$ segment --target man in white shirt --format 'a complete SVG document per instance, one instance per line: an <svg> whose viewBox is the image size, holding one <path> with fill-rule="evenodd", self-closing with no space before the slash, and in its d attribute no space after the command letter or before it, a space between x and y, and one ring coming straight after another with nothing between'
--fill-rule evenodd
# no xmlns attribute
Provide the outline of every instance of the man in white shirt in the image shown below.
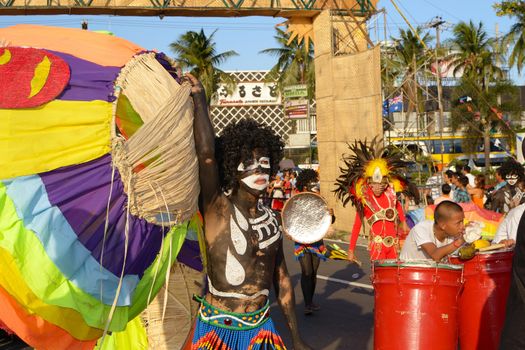
<svg viewBox="0 0 525 350"><path fill-rule="evenodd" d="M436 171L438 170L434 170L433 175L427 179L426 184L429 193L433 201L435 201L440 195L440 188L443 183L443 177Z"/></svg>
<svg viewBox="0 0 525 350"><path fill-rule="evenodd" d="M462 173L467 177L469 181L469 185L473 188L476 187L475 181L475 177L474 175L470 173L471 169L470 166L467 165L463 167Z"/></svg>
<svg viewBox="0 0 525 350"><path fill-rule="evenodd" d="M505 218L500 224L497 231L495 236L492 242L493 244L502 243L509 247L513 247L515 244L518 228L519 223L522 216L525 211L525 204L522 204L509 211Z"/></svg>
<svg viewBox="0 0 525 350"><path fill-rule="evenodd" d="M466 242L463 236L465 230L463 209L456 203L449 201L444 201L436 207L434 214L434 221L428 220L422 221L411 229L403 246L400 256L400 260L426 260L430 259L439 262L446 256L452 253L460 247Z"/></svg>

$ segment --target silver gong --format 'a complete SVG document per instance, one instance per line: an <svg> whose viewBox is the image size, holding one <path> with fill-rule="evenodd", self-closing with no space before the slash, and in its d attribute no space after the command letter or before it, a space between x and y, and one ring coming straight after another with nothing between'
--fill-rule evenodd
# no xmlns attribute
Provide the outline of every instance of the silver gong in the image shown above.
<svg viewBox="0 0 525 350"><path fill-rule="evenodd" d="M282 224L285 234L290 238L296 242L304 244L310 244L319 241L325 236L329 229L332 220L327 203L322 197L316 194L308 192L304 192L293 196L286 203L282 211Z"/></svg>

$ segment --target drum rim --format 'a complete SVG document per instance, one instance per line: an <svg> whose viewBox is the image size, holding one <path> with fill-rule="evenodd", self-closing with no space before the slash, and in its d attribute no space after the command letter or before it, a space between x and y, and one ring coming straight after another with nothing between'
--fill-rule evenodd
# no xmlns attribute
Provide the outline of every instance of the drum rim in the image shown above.
<svg viewBox="0 0 525 350"><path fill-rule="evenodd" d="M295 194L286 201L281 211L281 221L282 229L286 236L291 240L298 243L303 244L311 244L323 239L326 234L329 230L331 223L328 226L326 231L323 236L319 239L304 241L305 240L299 241L290 235L286 227L285 222L283 215L289 203L291 203L293 199L305 195L318 197L325 204L329 213L329 208L326 199L319 194L312 192L305 191L307 192L301 192Z"/></svg>
<svg viewBox="0 0 525 350"><path fill-rule="evenodd" d="M514 248L504 248L500 249L491 251L477 251L474 257L477 255L481 254L484 255L488 255L501 253L505 253L514 252ZM457 254L453 254L449 257L459 259L459 255ZM470 259L466 260L463 261L465 261L472 260Z"/></svg>
<svg viewBox="0 0 525 350"><path fill-rule="evenodd" d="M452 270L459 270L463 269L463 265L444 263L437 263L432 260L427 259L411 260L404 260L388 259L383 260L378 260L374 261L374 267L398 267L403 268L410 267L431 268L433 269L438 268Z"/></svg>

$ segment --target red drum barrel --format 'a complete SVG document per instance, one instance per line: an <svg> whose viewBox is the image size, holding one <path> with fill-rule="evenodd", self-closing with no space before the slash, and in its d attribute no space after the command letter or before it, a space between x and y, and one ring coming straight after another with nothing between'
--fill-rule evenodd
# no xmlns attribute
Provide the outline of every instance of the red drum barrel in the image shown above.
<svg viewBox="0 0 525 350"><path fill-rule="evenodd" d="M506 306L510 286L511 276L513 251L509 250L500 251L479 253L473 258L465 262L455 257L449 258L453 264L464 264L464 288L461 294L459 304L460 311L459 324L460 350L498 350L501 333L505 318Z"/></svg>
<svg viewBox="0 0 525 350"><path fill-rule="evenodd" d="M403 262L392 260L375 261L372 278L375 292L374 333L374 350L405 350L410 349L441 350L456 350L458 338L458 299L462 284L462 266L446 264L437 264L431 261Z"/></svg>

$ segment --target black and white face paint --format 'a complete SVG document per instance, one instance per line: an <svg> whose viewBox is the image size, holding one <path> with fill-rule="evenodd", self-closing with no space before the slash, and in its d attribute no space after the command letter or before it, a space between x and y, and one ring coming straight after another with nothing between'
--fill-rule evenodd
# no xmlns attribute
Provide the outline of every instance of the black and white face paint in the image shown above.
<svg viewBox="0 0 525 350"><path fill-rule="evenodd" d="M242 182L247 186L252 189L260 191L264 190L268 187L269 183L269 175L267 174L254 174L247 177L241 179Z"/></svg>
<svg viewBox="0 0 525 350"><path fill-rule="evenodd" d="M513 186L517 183L519 176L515 174L508 174L505 179L508 184L512 186Z"/></svg>
<svg viewBox="0 0 525 350"><path fill-rule="evenodd" d="M240 172L244 173L255 172L248 176L241 178L241 181L248 187L255 190L259 191L263 191L268 187L269 183L269 172L271 167L270 164L270 157L260 157L259 159L255 159L249 164L244 163L240 163L237 169ZM256 172L257 168L263 171L261 172Z"/></svg>
<svg viewBox="0 0 525 350"><path fill-rule="evenodd" d="M264 169L270 169L270 161L269 157L262 157L257 160L254 160L251 164L247 165L241 162L238 167L237 170L240 172L245 172L254 170L260 167Z"/></svg>
<svg viewBox="0 0 525 350"><path fill-rule="evenodd" d="M309 182L306 187L309 192L318 193L320 192L319 183L317 182L311 181L313 182Z"/></svg>

